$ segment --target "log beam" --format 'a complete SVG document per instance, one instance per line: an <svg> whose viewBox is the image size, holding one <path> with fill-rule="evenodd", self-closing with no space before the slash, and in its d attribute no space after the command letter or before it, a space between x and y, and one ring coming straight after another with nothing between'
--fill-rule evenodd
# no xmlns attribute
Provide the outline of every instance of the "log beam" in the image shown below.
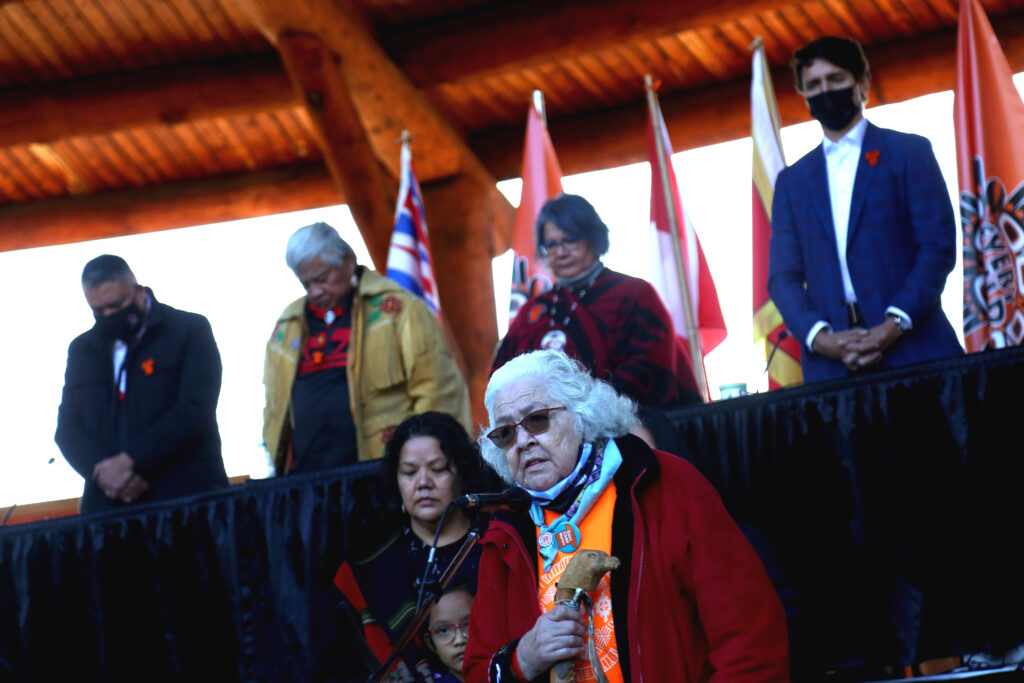
<svg viewBox="0 0 1024 683"><path fill-rule="evenodd" d="M713 2L683 2L676 0L530 0L526 2L507 3L475 12L465 12L437 22L415 22L387 33L381 40L397 63L417 85L424 87L497 73L518 71L535 65L633 40L667 35L695 28L714 25L793 4L793 0L717 0Z"/></svg>
<svg viewBox="0 0 1024 683"><path fill-rule="evenodd" d="M66 90L35 90L36 101L24 91L8 89L0 105L0 138L7 143L108 132L130 126L227 114L261 107L294 106L300 99L275 57L262 56L253 64L223 62L200 69L187 67L89 79L89 88L68 84ZM0 209L0 249L11 249L168 228L257 215L231 198L221 207L218 193L235 196L222 179L210 182L208 193L180 189L205 187L207 183L174 185L167 189L107 194L97 204L81 204L80 200L48 201ZM576 173L647 160L643 135L644 107L639 103L613 110L552 120L549 126L565 173ZM955 76L955 40L952 31L896 45L871 47L868 52L875 69L871 95L873 103L890 103L952 87ZM744 77L728 84L662 96L662 105L676 150L681 150L749 135L748 84ZM470 143L493 175L502 178L519 176L523 130L519 127L477 134ZM1000 42L1014 71L1024 70L1024 17L1003 17L996 24ZM806 107L793 91L785 69L774 72L782 119L787 124L807 120ZM302 209L302 188L290 184L293 193L266 202L268 212ZM336 193L321 169L320 186L311 190L310 206L333 202L322 197ZM59 225L73 216L77 206L86 206L81 231ZM498 225L509 219L507 204L503 210L492 207ZM229 93L220 85L238 80L244 85ZM423 160L422 140L414 142L419 165ZM128 206L132 220L125 224L119 206ZM239 185L260 186L257 180L231 180ZM506 245L497 233L494 249L500 252ZM17 235L20 230L35 230L42 231L37 239L28 233ZM109 216L101 216L103 206L113 207ZM253 189L254 195L269 197L265 191Z"/></svg>
<svg viewBox="0 0 1024 683"><path fill-rule="evenodd" d="M209 65L144 70L31 89L7 89L0 103L0 146L12 146L137 127L295 106L300 100L275 55L264 55L242 61L228 60ZM892 103L952 87L955 76L955 44L952 31L895 45L879 45L867 49L875 71L872 94L873 103ZM640 161L646 157L629 132L644 115L641 102L602 112L551 120L550 127L565 173L578 173ZM735 82L661 95L667 123L677 150L748 136L748 85L745 77ZM470 145L494 176L501 179L518 176L523 132L522 127L481 132L471 138ZM1003 16L996 25L1000 42L1014 71L1024 70L1024 18ZM787 70L778 68L773 74L785 124L807 120L805 107L792 90ZM421 183L432 178L423 168L428 151L417 139L417 160Z"/></svg>
<svg viewBox="0 0 1024 683"><path fill-rule="evenodd" d="M410 130L417 141L418 157L417 168L423 182L451 176L460 171L463 160L462 142L445 121L391 61L371 36L364 18L352 5L341 0L239 0L237 4L247 11L255 24L272 44L278 47L281 36L293 33L304 33L318 37L338 61L337 79L348 92L359 118L362 129L380 161L396 180L399 174L399 157L396 141L404 129ZM325 157L331 153L325 149Z"/></svg>
<svg viewBox="0 0 1024 683"><path fill-rule="evenodd" d="M67 82L5 89L0 100L0 146L53 142L61 139L155 125L171 125L185 122L291 108L300 102L276 54L271 52L241 59L235 58L200 64L146 69L78 79Z"/></svg>
<svg viewBox="0 0 1024 683"><path fill-rule="evenodd" d="M151 188L109 192L0 207L0 252L152 232L254 217L344 203L323 166L313 164L277 170L164 185Z"/></svg>
<svg viewBox="0 0 1024 683"><path fill-rule="evenodd" d="M595 113L549 120L549 129L563 172L568 175L646 161L646 104L639 100L632 104ZM872 66L871 105L890 104L953 88L956 76L956 33L947 31L919 39L870 48L866 52ZM675 152L750 136L749 76L731 82L663 95L660 101ZM496 177L503 179L519 176L524 127L511 127L472 136L470 145ZM805 102L794 90L789 68L777 68L772 72L782 124L789 125L810 120ZM998 28L1000 42L1014 73L1024 70L1024 16L1001 19Z"/></svg>
<svg viewBox="0 0 1024 683"><path fill-rule="evenodd" d="M319 134L326 164L341 194L347 197L348 204L378 271L383 272L387 261L397 183L382 168L371 146L342 76L338 56L327 49L318 36L303 32L288 32L278 37L278 48L284 63L296 87L306 100L306 107Z"/></svg>
<svg viewBox="0 0 1024 683"><path fill-rule="evenodd" d="M422 187L424 207L432 246L433 267L441 300L446 328L456 338L465 362L464 373L473 399L471 405L474 424L485 424L487 420L483 399L490 373L490 366L497 341L496 314L491 272L491 246L486 238L489 227L501 219L494 213L503 209L491 202L472 177L460 175L450 179L436 182Z"/></svg>

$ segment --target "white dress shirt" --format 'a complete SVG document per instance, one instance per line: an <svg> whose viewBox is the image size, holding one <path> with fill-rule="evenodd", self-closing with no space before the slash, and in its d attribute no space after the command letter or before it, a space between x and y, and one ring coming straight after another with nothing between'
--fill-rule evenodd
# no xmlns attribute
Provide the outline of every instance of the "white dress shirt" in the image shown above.
<svg viewBox="0 0 1024 683"><path fill-rule="evenodd" d="M845 301L849 303L855 303L857 298L847 262L847 249L850 213L854 186L868 120L862 117L860 121L837 142L824 137L822 145L826 163L828 189L840 269L843 282ZM812 344L815 337L823 328L831 332L831 324L821 319L810 330L805 341L807 348L813 351ZM909 316L901 310L891 306L887 311L897 314L909 321Z"/></svg>
<svg viewBox="0 0 1024 683"><path fill-rule="evenodd" d="M125 359L127 351L127 342L117 339L114 343L113 351L114 381L118 385L117 389L122 396L126 391L126 373L121 373L121 369ZM136 335L136 339L140 339L146 328L145 322ZM151 299L147 294L146 301L146 306L147 314L151 307Z"/></svg>

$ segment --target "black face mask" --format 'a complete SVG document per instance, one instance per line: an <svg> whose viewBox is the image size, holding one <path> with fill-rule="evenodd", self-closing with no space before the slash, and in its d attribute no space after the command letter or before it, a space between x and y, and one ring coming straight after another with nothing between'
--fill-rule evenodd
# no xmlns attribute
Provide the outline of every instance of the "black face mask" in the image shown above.
<svg viewBox="0 0 1024 683"><path fill-rule="evenodd" d="M96 326L102 335L109 340L116 340L129 341L134 339L144 323L145 314L134 301L126 307L112 314L96 317Z"/></svg>
<svg viewBox="0 0 1024 683"><path fill-rule="evenodd" d="M853 86L839 90L825 91L807 99L812 117L819 121L823 127L833 131L843 130L861 110L860 104L854 104L853 97Z"/></svg>

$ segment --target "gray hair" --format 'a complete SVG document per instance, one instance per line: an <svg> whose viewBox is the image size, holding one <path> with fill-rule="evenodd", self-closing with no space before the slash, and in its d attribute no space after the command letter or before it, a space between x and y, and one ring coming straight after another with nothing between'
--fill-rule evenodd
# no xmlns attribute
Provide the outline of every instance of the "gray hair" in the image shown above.
<svg viewBox="0 0 1024 683"><path fill-rule="evenodd" d="M515 357L492 374L484 398L490 424L479 439L483 457L505 481L513 482L513 475L503 452L485 434L496 427L494 409L495 402L502 392L513 384L525 382L544 389L555 405L563 405L575 418L575 431L585 443L600 439L622 436L639 424L636 412L636 404L629 398L619 395L609 383L594 378L582 364L559 351L538 350Z"/></svg>
<svg viewBox="0 0 1024 683"><path fill-rule="evenodd" d="M355 254L349 244L344 241L333 227L323 222L318 222L299 229L289 238L286 249L286 264L297 274L298 269L306 263L316 258L320 258L325 264L342 267L345 256L351 256L355 261Z"/></svg>

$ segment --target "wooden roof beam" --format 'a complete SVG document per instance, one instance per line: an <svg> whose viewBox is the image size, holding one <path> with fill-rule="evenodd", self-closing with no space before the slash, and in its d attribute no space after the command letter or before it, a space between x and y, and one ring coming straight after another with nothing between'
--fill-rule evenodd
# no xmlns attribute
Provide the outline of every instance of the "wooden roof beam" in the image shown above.
<svg viewBox="0 0 1024 683"><path fill-rule="evenodd" d="M267 39L278 48L281 36L303 34L317 37L336 60L334 78L347 91L358 116L360 127L379 159L394 177L398 178L399 156L396 142L404 128L410 130L416 138L418 169L423 182L460 173L463 152L472 155L444 120L382 50L369 33L365 19L350 3L339 0L237 0L237 4L245 10ZM286 65L296 86L301 89L302 85L291 66Z"/></svg>
<svg viewBox="0 0 1024 683"><path fill-rule="evenodd" d="M478 179L483 190L496 205L495 215L500 221L494 226L497 249L503 252L511 237L512 209L502 195L493 188L493 177L447 121L394 63L370 34L365 18L347 0L237 0L271 43L278 45L280 36L301 33L317 36L336 59L337 77L347 90L357 113L361 127L379 160L397 180L399 173L399 148L396 142L404 129L412 132L416 155L417 173L422 185L458 174L468 174Z"/></svg>
<svg viewBox="0 0 1024 683"><path fill-rule="evenodd" d="M563 172L567 175L609 168L647 160L646 133L646 104L641 100L630 105L595 113L549 120L549 129ZM866 50L873 74L869 103L873 106L898 102L954 88L956 75L956 32L948 31L915 40L872 47ZM662 95L661 104L675 152L750 136L749 76L729 83ZM524 132L521 126L479 134L471 138L470 144L490 170L500 179L519 176ZM772 73L783 125L790 125L811 119L805 103L794 90L789 68L777 68ZM1003 18L996 30L1013 72L1024 70L1024 17Z"/></svg>
<svg viewBox="0 0 1024 683"><path fill-rule="evenodd" d="M347 87L341 78L336 56L326 47L318 36L303 32L290 31L279 36L277 42L282 59L296 86L305 97L307 110L319 135L326 165L340 192L347 197L349 206L377 269L382 271L387 260L397 184L382 167L369 142Z"/></svg>
<svg viewBox="0 0 1024 683"><path fill-rule="evenodd" d="M667 35L700 27L714 25L793 4L793 0L717 0L713 2L685 2L677 0L530 0L526 2L504 3L449 16L434 22L419 21L397 27L382 34L381 41L397 63L418 86L425 87L493 73L513 71L565 57L599 49L630 40Z"/></svg>
<svg viewBox="0 0 1024 683"><path fill-rule="evenodd" d="M325 168L317 163L284 169L162 185L149 188L100 193L0 207L0 252L152 232L275 214L343 203L345 199L336 190Z"/></svg>
<svg viewBox="0 0 1024 683"><path fill-rule="evenodd" d="M276 53L269 52L264 54L206 62L200 64L148 69L97 76L36 86L5 89L0 100L0 146L51 142L66 138L162 124L171 124L294 107L301 101L283 69Z"/></svg>

